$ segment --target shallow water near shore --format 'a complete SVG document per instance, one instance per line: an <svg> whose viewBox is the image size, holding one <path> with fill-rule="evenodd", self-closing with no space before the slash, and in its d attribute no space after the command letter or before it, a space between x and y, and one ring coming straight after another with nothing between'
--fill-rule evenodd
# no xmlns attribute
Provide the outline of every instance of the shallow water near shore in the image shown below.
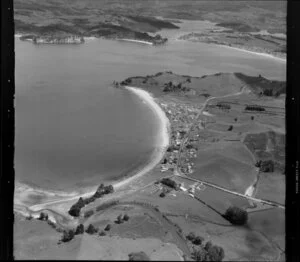
<svg viewBox="0 0 300 262"><path fill-rule="evenodd" d="M101 39L89 40L83 45L34 45L29 42L22 42L16 38L15 48L16 56L16 92L15 107L16 111L15 174L17 181L47 189L67 192L97 185L103 182L122 178L147 163L160 143L158 117L150 110L148 105L133 93L126 90L116 89L111 86L113 81L121 81L130 76L147 75L170 69L175 73L196 76L221 72L241 72L252 75L261 75L274 79L285 79L285 64L271 59L207 44L185 42L172 40L165 46L149 46L136 43L113 41ZM169 30L169 34L176 34L176 30Z"/></svg>

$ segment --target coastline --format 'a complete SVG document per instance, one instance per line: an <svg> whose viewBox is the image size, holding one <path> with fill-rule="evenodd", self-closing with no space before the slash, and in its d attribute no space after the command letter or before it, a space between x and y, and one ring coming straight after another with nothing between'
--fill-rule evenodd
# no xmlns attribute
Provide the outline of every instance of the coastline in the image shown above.
<svg viewBox="0 0 300 262"><path fill-rule="evenodd" d="M83 192L72 192L68 193L51 190L47 191L39 188L35 188L17 181L15 186L14 207L14 211L25 214L24 208L29 211L36 212L43 209L47 209L47 206L66 202L76 200L80 197L86 198L92 196L99 185L83 189ZM160 123L157 141L159 145L154 151L150 159L145 166L143 166L135 171L133 175L111 183L115 190L119 190L134 180L146 174L154 168L158 164L159 164L165 153L169 144L170 122L162 109L155 101L152 95L146 91L135 87L125 86L127 90L134 93L141 99L145 101L149 107L156 115L159 119ZM24 203L26 199L30 194L41 195L45 198L45 202L31 205L27 205Z"/></svg>
<svg viewBox="0 0 300 262"><path fill-rule="evenodd" d="M214 44L220 46L221 46L232 49L239 51L242 51L247 53L254 54L256 55L265 57L270 58L277 60L281 62L285 62L286 64L286 58L282 58L266 53L252 51L245 49L231 46L218 44Z"/></svg>
<svg viewBox="0 0 300 262"><path fill-rule="evenodd" d="M149 45L153 45L153 43L151 42L139 40L129 39L120 39L116 38L118 39L114 39L120 41L133 42L145 44Z"/></svg>

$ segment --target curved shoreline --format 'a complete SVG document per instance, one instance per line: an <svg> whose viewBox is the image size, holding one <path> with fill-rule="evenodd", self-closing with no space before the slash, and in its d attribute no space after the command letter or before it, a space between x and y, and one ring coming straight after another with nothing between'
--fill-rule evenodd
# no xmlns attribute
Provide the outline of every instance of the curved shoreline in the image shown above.
<svg viewBox="0 0 300 262"><path fill-rule="evenodd" d="M281 62L285 62L286 64L286 58L282 58L275 56L271 54L260 52L251 51L246 49L225 45L217 44L215 45L221 46L232 49L239 51L245 52L247 53L254 54L260 56L274 59Z"/></svg>
<svg viewBox="0 0 300 262"><path fill-rule="evenodd" d="M15 191L15 202L14 207L15 211L20 211L25 208L28 210L35 212L45 208L49 205L57 204L70 201L76 200L80 197L90 197L96 190L98 185L85 190L85 192L74 192L66 193L57 191L45 190L37 188L30 187L29 185L23 184L17 182ZM122 180L113 182L112 184L115 190L118 190L132 181L146 174L154 168L158 164L159 164L165 153L169 144L170 123L167 117L162 109L155 101L152 95L148 92L144 90L140 89L136 87L124 86L127 90L134 93L141 99L146 102L150 109L155 113L158 118L160 122L158 137L159 146L154 151L148 163L131 176ZM26 199L26 194L32 194L41 195L45 197L45 202L37 204L29 205L24 204L22 200Z"/></svg>
<svg viewBox="0 0 300 262"><path fill-rule="evenodd" d="M115 40L121 41L132 42L145 44L149 45L153 45L153 43L151 42L141 40L129 39L120 39L116 38Z"/></svg>

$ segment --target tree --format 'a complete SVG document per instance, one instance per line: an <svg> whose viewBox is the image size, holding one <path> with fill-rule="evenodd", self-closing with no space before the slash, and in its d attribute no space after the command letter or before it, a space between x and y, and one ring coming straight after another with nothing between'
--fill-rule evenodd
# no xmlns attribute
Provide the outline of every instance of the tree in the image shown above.
<svg viewBox="0 0 300 262"><path fill-rule="evenodd" d="M254 120L254 116L251 116L251 120Z"/></svg>
<svg viewBox="0 0 300 262"><path fill-rule="evenodd" d="M124 222L125 221L128 221L129 219L129 217L126 213L123 217Z"/></svg>
<svg viewBox="0 0 300 262"><path fill-rule="evenodd" d="M77 207L79 206L73 205L68 212L70 215L74 217L78 217L80 214L81 208Z"/></svg>
<svg viewBox="0 0 300 262"><path fill-rule="evenodd" d="M200 247L196 249L194 249L194 250L191 254L193 259L197 261L210 261L207 258L207 251L205 250L201 247Z"/></svg>
<svg viewBox="0 0 300 262"><path fill-rule="evenodd" d="M227 131L232 131L233 130L233 126L231 125L230 125Z"/></svg>
<svg viewBox="0 0 300 262"><path fill-rule="evenodd" d="M147 256L145 252L141 251L142 252L135 252L131 253L127 256L129 256L129 261L150 261L149 257Z"/></svg>
<svg viewBox="0 0 300 262"><path fill-rule="evenodd" d="M84 226L85 225L81 224L77 226L75 233L75 235L82 234L84 233Z"/></svg>
<svg viewBox="0 0 300 262"><path fill-rule="evenodd" d="M111 229L111 225L109 223L104 229L105 231L109 231Z"/></svg>
<svg viewBox="0 0 300 262"><path fill-rule="evenodd" d="M208 241L205 245L204 249L207 251L212 247L212 245L211 241Z"/></svg>
<svg viewBox="0 0 300 262"><path fill-rule="evenodd" d="M46 214L43 212L41 212L39 218L38 219L43 221L47 221L48 219L48 214Z"/></svg>
<svg viewBox="0 0 300 262"><path fill-rule="evenodd" d="M225 255L223 248L215 245L211 246L207 251L208 255L210 261L222 261Z"/></svg>
<svg viewBox="0 0 300 262"><path fill-rule="evenodd" d="M195 238L196 237L194 233L192 232L191 232L186 236L186 240L187 239L191 241L193 241Z"/></svg>
<svg viewBox="0 0 300 262"><path fill-rule="evenodd" d="M195 245L201 245L204 240L205 239L199 236L197 236L193 239L195 240L192 240L192 243Z"/></svg>
<svg viewBox="0 0 300 262"><path fill-rule="evenodd" d="M166 197L165 196L165 192L161 192L159 196L162 198Z"/></svg>
<svg viewBox="0 0 300 262"><path fill-rule="evenodd" d="M98 229L97 229L91 224L90 224L87 229L86 232L86 233L91 234L97 233Z"/></svg>
<svg viewBox="0 0 300 262"><path fill-rule="evenodd" d="M73 230L70 230L66 231L66 229L63 233L63 235L61 241L63 242L67 242L71 241L74 237L75 235Z"/></svg>
<svg viewBox="0 0 300 262"><path fill-rule="evenodd" d="M242 225L246 224L248 219L248 215L247 211L244 210L238 207L234 206L228 208L223 216L226 219L231 223L237 225Z"/></svg>
<svg viewBox="0 0 300 262"><path fill-rule="evenodd" d="M120 214L117 218L116 223L119 224L123 223L122 215Z"/></svg>

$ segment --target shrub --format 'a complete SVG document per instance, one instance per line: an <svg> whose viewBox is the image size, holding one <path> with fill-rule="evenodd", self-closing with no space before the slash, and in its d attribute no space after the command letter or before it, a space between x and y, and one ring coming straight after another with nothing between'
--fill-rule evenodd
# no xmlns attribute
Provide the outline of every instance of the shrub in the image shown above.
<svg viewBox="0 0 300 262"><path fill-rule="evenodd" d="M122 215L120 214L117 218L117 220L115 221L118 225L119 224L123 223Z"/></svg>
<svg viewBox="0 0 300 262"><path fill-rule="evenodd" d="M69 231L64 231L63 234L61 241L63 242L67 242L71 241L74 237L75 235L73 230L67 230Z"/></svg>
<svg viewBox="0 0 300 262"><path fill-rule="evenodd" d="M125 221L128 221L129 219L129 217L126 213L123 217L124 222Z"/></svg>
<svg viewBox="0 0 300 262"><path fill-rule="evenodd" d="M48 214L46 214L42 212L41 211L39 218L38 219L43 221L47 221L48 219Z"/></svg>
<svg viewBox="0 0 300 262"><path fill-rule="evenodd" d="M190 240L188 241L193 241L195 238L196 237L194 233L192 232L190 232L186 237L186 239Z"/></svg>
<svg viewBox="0 0 300 262"><path fill-rule="evenodd" d="M197 249L196 249L191 253L192 257L195 261L210 261L206 258L208 258L207 255L207 251L205 250L201 247Z"/></svg>
<svg viewBox="0 0 300 262"><path fill-rule="evenodd" d="M111 225L109 223L104 229L105 231L109 231L111 229Z"/></svg>
<svg viewBox="0 0 300 262"><path fill-rule="evenodd" d="M159 196L162 198L165 197L165 193L163 192L161 192Z"/></svg>
<svg viewBox="0 0 300 262"><path fill-rule="evenodd" d="M161 178L161 183L172 188L176 190L179 190L180 186L181 185L176 183L176 182L169 178L163 178L162 180Z"/></svg>
<svg viewBox="0 0 300 262"><path fill-rule="evenodd" d="M85 225L81 224L77 226L75 233L75 235L82 234L84 233L84 226Z"/></svg>
<svg viewBox="0 0 300 262"><path fill-rule="evenodd" d="M196 245L201 245L204 240L205 239L199 236L196 236L192 241L193 244Z"/></svg>
<svg viewBox="0 0 300 262"><path fill-rule="evenodd" d="M99 234L99 236L105 236L107 234L103 231L102 230Z"/></svg>
<svg viewBox="0 0 300 262"><path fill-rule="evenodd" d="M212 245L211 241L208 241L205 245L204 249L207 251L208 250L212 247Z"/></svg>
<svg viewBox="0 0 300 262"><path fill-rule="evenodd" d="M91 234L97 233L98 229L96 229L91 223L86 230L86 233Z"/></svg>
<svg viewBox="0 0 300 262"><path fill-rule="evenodd" d="M129 261L150 261L150 259L143 251L141 252L135 252L131 253L127 256L129 256Z"/></svg>
<svg viewBox="0 0 300 262"><path fill-rule="evenodd" d="M87 218L93 215L94 214L94 210L88 210L90 211L86 211L84 214L84 217Z"/></svg>
<svg viewBox="0 0 300 262"><path fill-rule="evenodd" d="M248 215L247 211L244 210L238 207L232 206L234 207L229 207L226 211L226 213L222 216L226 219L231 223L237 225L242 225L246 224L248 219Z"/></svg>
<svg viewBox="0 0 300 262"><path fill-rule="evenodd" d="M222 261L225 255L223 248L215 245L208 249L207 251L211 261Z"/></svg>

